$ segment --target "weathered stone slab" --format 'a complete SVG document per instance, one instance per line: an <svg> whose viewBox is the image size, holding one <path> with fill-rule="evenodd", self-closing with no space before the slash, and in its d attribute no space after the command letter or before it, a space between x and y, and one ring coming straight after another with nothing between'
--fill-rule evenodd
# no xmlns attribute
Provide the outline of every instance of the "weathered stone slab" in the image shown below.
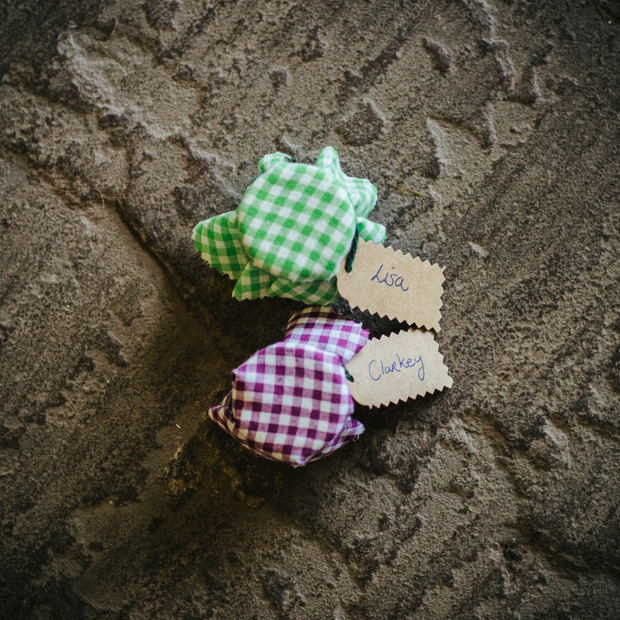
<svg viewBox="0 0 620 620"><path fill-rule="evenodd" d="M193 2L25 2L0 5L0 608L7 618L119 619L136 618L316 619L499 618L619 618L620 521L620 20L613 3L437 2ZM211 424L204 414L228 389L230 371L258 348L279 339L295 305L280 299L237 303L229 280L206 267L192 248L189 230L198 220L235 208L262 155L279 149L310 162L324 145L336 146L347 174L369 178L380 190L373 217L388 227L386 245L447 267L438 345L455 383L451 390L382 409L357 411L368 430L357 443L299 471L255 458ZM343 303L340 308L365 322L377 338L404 326L351 310Z"/></svg>

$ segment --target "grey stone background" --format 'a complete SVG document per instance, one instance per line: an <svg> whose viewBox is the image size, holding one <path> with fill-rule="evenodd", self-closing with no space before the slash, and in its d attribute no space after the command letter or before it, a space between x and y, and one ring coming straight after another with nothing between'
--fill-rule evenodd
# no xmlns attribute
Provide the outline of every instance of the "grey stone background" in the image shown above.
<svg viewBox="0 0 620 620"><path fill-rule="evenodd" d="M0 618L52 620L241 619L391 620L436 619L576 619L620 618L620 6L616 0L569 1L479 0L257 0L2 1L0 14ZM299 471L251 456L209 421L205 412L228 388L230 371L258 348L279 339L296 304L278 299L239 303L230 297L233 285L196 258L189 236L198 220L235 208L262 155L279 149L309 163L326 144L338 149L345 173L369 178L380 190L372 218L386 225L390 245L447 266L440 348L456 384L450 391L383 409L356 411L368 428L361 441ZM358 313L377 335L399 327ZM421 198L393 188L389 182L425 194Z"/></svg>

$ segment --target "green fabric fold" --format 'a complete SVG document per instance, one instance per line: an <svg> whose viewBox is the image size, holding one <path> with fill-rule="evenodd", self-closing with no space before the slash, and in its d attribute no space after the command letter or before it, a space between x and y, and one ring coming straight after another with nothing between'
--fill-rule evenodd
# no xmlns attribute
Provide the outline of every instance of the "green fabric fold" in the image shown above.
<svg viewBox="0 0 620 620"><path fill-rule="evenodd" d="M280 296L314 304L326 304L337 300L335 277L343 260L349 252L357 229L362 240L381 243L385 236L385 227L365 218L377 202L377 188L367 180L348 177L343 173L337 152L330 146L320 152L315 166L299 163L283 153L266 154L259 162L259 174L250 185L236 210L200 222L194 229L193 236L196 248L208 264L237 281L233 294L238 300Z"/></svg>

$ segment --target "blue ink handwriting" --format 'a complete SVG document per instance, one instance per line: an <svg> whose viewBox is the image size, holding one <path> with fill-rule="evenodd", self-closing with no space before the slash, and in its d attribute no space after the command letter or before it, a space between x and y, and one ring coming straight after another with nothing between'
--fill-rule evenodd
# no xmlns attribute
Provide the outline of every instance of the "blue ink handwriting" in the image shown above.
<svg viewBox="0 0 620 620"><path fill-rule="evenodd" d="M378 360L371 360L368 369L369 375L373 381L379 381L382 377L382 376L408 369L414 369L418 367L417 375L419 380L423 381L425 377L424 362L423 364L422 356L412 359L413 358L402 358L396 353L397 360L390 365Z"/></svg>
<svg viewBox="0 0 620 620"><path fill-rule="evenodd" d="M376 274L371 278L371 282L375 280L381 284L385 284L390 287L399 287L405 292L409 290L409 287L405 287L403 277L399 276L395 273L387 272L383 274L383 279L381 279L380 275L383 268L383 264L382 264ZM393 271L394 267L391 268Z"/></svg>

